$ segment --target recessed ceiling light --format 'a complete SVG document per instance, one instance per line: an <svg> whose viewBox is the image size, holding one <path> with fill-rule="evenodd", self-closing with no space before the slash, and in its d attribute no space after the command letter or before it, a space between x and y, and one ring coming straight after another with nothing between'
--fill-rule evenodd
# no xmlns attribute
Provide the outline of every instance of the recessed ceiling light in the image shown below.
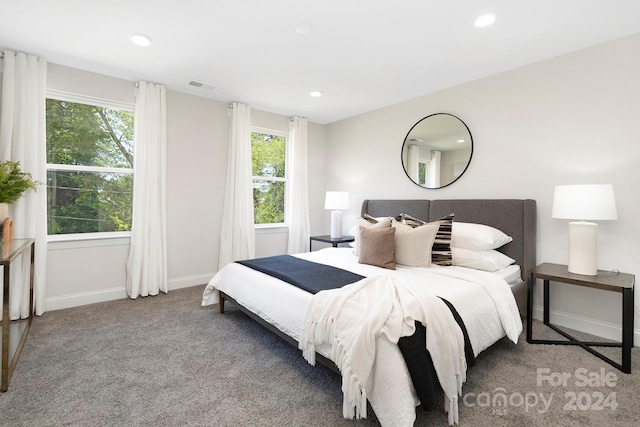
<svg viewBox="0 0 640 427"><path fill-rule="evenodd" d="M135 34L131 36L131 41L135 44L141 46L147 46L151 43L151 39L147 36L142 34Z"/></svg>
<svg viewBox="0 0 640 427"><path fill-rule="evenodd" d="M494 14L490 13L489 13L482 15L477 18L476 19L474 23L476 27L481 28L486 27L492 25L495 21L496 18Z"/></svg>
<svg viewBox="0 0 640 427"><path fill-rule="evenodd" d="M318 90L315 90L310 92L310 96L314 97L318 97L322 96L322 92Z"/></svg>
<svg viewBox="0 0 640 427"><path fill-rule="evenodd" d="M296 33L302 35L306 35L312 32L313 28L310 24L304 23L297 25L295 29Z"/></svg>

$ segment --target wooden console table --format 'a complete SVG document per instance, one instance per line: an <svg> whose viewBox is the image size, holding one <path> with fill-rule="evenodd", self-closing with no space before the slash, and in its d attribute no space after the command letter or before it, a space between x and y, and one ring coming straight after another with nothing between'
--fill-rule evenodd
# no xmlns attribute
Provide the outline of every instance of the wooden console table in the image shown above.
<svg viewBox="0 0 640 427"><path fill-rule="evenodd" d="M0 244L0 263L3 267L3 279L2 322L2 326L1 381L0 392L7 391L10 379L16 366L30 328L33 316L34 294L34 277L35 239L16 239L11 242ZM25 319L10 320L9 307L10 298L11 272L12 263L21 256L29 256L30 262L29 285L29 316Z"/></svg>

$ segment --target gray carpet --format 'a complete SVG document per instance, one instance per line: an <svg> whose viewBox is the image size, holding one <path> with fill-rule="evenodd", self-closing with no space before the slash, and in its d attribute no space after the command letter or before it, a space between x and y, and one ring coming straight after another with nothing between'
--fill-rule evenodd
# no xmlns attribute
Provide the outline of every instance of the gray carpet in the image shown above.
<svg viewBox="0 0 640 427"><path fill-rule="evenodd" d="M379 424L370 409L368 420L343 420L339 375L322 366L310 367L297 350L238 311L230 303L226 314L220 315L215 307L199 307L203 286L198 286L138 300L122 300L51 312L35 319L7 393L0 394L0 425L5 426L301 426L373 426ZM528 345L522 336L518 346L504 339L480 355L463 389L464 400L460 405L460 426L635 426L640 413L640 364L637 347L633 352L633 375L624 374L579 348L566 346ZM441 404L435 411L427 412L417 407L417 425L448 425ZM550 335L547 328L535 322L534 336ZM541 385L537 384L538 368L548 368L548 375ZM563 385L551 382L563 374L569 376ZM581 371L591 382L582 386ZM619 361L619 350L610 349L610 353ZM499 406L500 395L506 396L507 404ZM602 384L601 373L609 384Z"/></svg>

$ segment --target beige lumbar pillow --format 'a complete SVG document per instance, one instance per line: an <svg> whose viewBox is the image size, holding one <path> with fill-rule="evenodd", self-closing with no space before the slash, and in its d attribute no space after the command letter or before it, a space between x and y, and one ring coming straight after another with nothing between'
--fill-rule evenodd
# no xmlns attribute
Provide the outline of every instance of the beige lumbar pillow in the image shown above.
<svg viewBox="0 0 640 427"><path fill-rule="evenodd" d="M392 227L396 229L395 240L395 262L398 264L417 267L428 267L431 265L432 251L433 244L439 229L439 224L432 223L428 223L415 227L396 221L394 221Z"/></svg>

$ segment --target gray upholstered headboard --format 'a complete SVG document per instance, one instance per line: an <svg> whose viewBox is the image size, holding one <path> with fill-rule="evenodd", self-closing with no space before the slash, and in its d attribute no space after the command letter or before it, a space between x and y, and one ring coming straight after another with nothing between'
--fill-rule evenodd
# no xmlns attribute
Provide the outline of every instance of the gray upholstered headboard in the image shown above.
<svg viewBox="0 0 640 427"><path fill-rule="evenodd" d="M361 214L367 213L373 216L395 216L404 213L426 221L432 221L452 213L454 214L454 221L485 224L499 229L513 238L512 242L498 249L512 258L520 265L524 281L523 285L530 279L530 272L536 265L536 234L537 212L535 200L527 199L460 199L458 200L364 200L362 205ZM522 285L515 295L522 313L526 303L526 287Z"/></svg>

